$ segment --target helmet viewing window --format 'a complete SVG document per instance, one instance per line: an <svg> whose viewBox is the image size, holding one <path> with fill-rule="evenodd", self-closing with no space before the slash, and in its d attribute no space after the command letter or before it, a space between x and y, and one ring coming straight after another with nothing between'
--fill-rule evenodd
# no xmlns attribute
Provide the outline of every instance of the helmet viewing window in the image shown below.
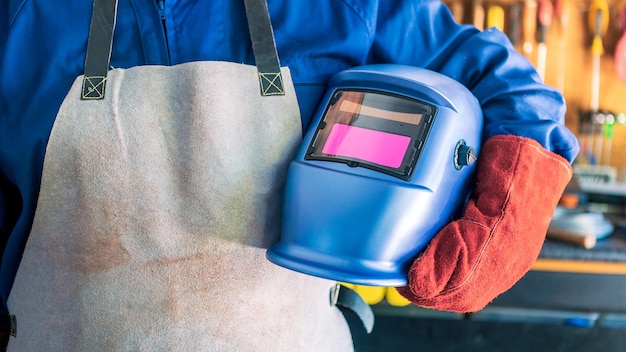
<svg viewBox="0 0 626 352"><path fill-rule="evenodd" d="M342 162L354 167L364 167L388 174L404 180L410 179L430 129L433 123L436 110L434 106L414 99L392 94L368 91L339 90L335 92L316 131L305 159Z"/></svg>

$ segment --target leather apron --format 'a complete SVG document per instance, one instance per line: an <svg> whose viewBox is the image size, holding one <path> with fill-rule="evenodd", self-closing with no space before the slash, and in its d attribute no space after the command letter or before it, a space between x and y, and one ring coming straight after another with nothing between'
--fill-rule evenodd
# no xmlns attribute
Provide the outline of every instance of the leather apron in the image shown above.
<svg viewBox="0 0 626 352"><path fill-rule="evenodd" d="M106 71L106 94L96 100L81 99L85 77L77 77L59 111L47 145L40 194L34 222L7 306L16 318L16 335L10 339L9 351L348 351L353 349L348 326L340 311L329 303L329 291L334 282L300 274L269 263L265 257L266 248L279 237L282 193L287 166L302 139L298 104L288 68L281 68L284 94L264 96L259 93L259 73L255 66L224 62L195 62L171 66L144 66Z"/></svg>

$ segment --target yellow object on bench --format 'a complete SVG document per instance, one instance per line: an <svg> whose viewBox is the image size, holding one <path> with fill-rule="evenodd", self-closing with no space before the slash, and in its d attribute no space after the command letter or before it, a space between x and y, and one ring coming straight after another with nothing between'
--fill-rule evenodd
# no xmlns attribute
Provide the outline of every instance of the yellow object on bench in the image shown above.
<svg viewBox="0 0 626 352"><path fill-rule="evenodd" d="M412 303L404 297L397 291L395 287L388 287L386 290L385 298L388 303L389 304L393 306L400 307L406 306Z"/></svg>
<svg viewBox="0 0 626 352"><path fill-rule="evenodd" d="M399 294L395 287L386 287L372 286L358 285L347 283L342 283L340 284L352 289L360 295L367 304L372 305L378 304L385 299L389 305L400 307L409 305L411 302Z"/></svg>

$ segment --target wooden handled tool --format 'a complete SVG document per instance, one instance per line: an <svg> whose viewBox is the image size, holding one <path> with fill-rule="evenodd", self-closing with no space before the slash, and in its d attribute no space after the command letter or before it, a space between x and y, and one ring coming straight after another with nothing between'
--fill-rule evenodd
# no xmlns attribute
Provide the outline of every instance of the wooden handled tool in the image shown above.
<svg viewBox="0 0 626 352"><path fill-rule="evenodd" d="M538 37L537 60L537 70L543 82L545 82L546 63L547 55L547 48L546 39L548 30L552 21L553 13L553 6L551 0L540 0L538 7L538 24L539 30Z"/></svg>
<svg viewBox="0 0 626 352"><path fill-rule="evenodd" d="M596 246L597 240L596 236L577 233L559 228L549 227L547 234L548 238L580 246L584 248L590 249Z"/></svg>
<svg viewBox="0 0 626 352"><path fill-rule="evenodd" d="M516 47L518 46L520 41L521 27L520 23L521 21L521 5L518 3L514 3L509 7L508 18L509 18L508 25L508 35L512 44Z"/></svg>
<svg viewBox="0 0 626 352"><path fill-rule="evenodd" d="M473 0L472 5L472 24L477 28L480 30L484 30L485 18L485 13L482 2L481 0Z"/></svg>
<svg viewBox="0 0 626 352"><path fill-rule="evenodd" d="M487 17L486 24L487 28L494 27L498 29L502 32L504 32L504 10L501 6L497 5L489 5L487 12Z"/></svg>
<svg viewBox="0 0 626 352"><path fill-rule="evenodd" d="M534 39L536 31L537 15L537 9L538 5L536 0L524 0L524 6L522 16L522 50L525 56L529 58L532 53L534 49Z"/></svg>
<svg viewBox="0 0 626 352"><path fill-rule="evenodd" d="M615 55L614 63L617 75L622 81L626 83L626 5L624 5L618 17L618 29L621 34L621 36L616 45L614 57Z"/></svg>

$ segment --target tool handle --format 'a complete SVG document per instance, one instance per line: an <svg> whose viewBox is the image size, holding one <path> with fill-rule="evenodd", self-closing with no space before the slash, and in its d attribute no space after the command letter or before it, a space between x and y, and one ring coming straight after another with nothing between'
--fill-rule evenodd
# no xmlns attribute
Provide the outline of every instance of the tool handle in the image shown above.
<svg viewBox="0 0 626 352"><path fill-rule="evenodd" d="M495 27L504 33L504 11L502 7L497 5L490 5L487 11L487 19L486 24L487 28Z"/></svg>
<svg viewBox="0 0 626 352"><path fill-rule="evenodd" d="M537 18L539 26L539 42L544 43L546 42L547 31L551 24L554 12L554 8L551 0L540 0L538 7L538 16Z"/></svg>
<svg viewBox="0 0 626 352"><path fill-rule="evenodd" d="M457 23L464 23L464 19L465 13L464 5L462 1L454 1L449 4L449 7L452 14L454 18Z"/></svg>
<svg viewBox="0 0 626 352"><path fill-rule="evenodd" d="M590 249L596 246L597 240L596 236L577 233L562 229L551 227L549 227L547 234L548 238L580 246L584 248Z"/></svg>
<svg viewBox="0 0 626 352"><path fill-rule="evenodd" d="M609 12L608 3L604 0L593 0L590 5L588 15L588 27L591 32L595 36L603 37L607 33L609 21Z"/></svg>
<svg viewBox="0 0 626 352"><path fill-rule="evenodd" d="M474 26L480 30L484 30L485 18L485 13L483 5L481 0L473 0L472 3L472 22Z"/></svg>
<svg viewBox="0 0 626 352"><path fill-rule="evenodd" d="M509 11L509 21L508 32L511 43L516 47L519 43L520 39L521 25L520 26L521 18L521 4L515 3L510 6Z"/></svg>
<svg viewBox="0 0 626 352"><path fill-rule="evenodd" d="M537 24L537 1L533 0L524 0L524 6L522 16L522 24L523 50L524 54L529 55L533 50L533 42L536 30Z"/></svg>

